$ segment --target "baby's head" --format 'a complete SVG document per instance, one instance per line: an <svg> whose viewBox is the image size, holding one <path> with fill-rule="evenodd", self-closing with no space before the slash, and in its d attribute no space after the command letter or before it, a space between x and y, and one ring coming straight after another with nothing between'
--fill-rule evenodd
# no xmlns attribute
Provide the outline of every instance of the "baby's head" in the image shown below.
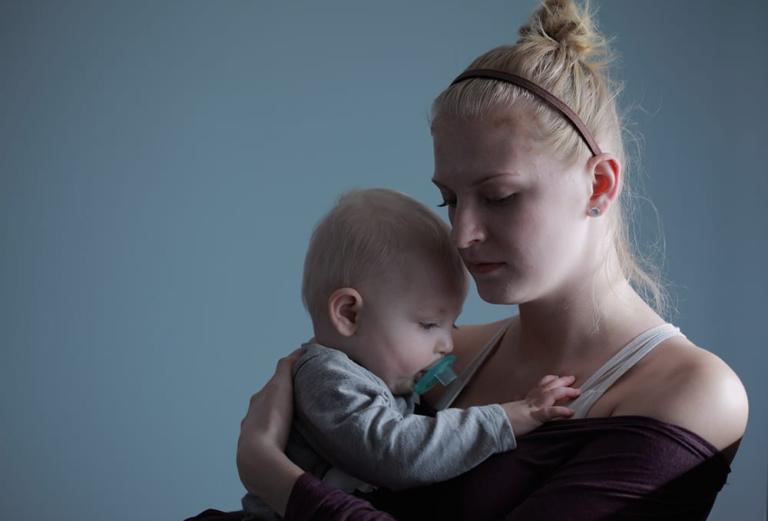
<svg viewBox="0 0 768 521"><path fill-rule="evenodd" d="M368 189L348 192L342 196L336 205L318 224L312 236L304 264L303 301L312 319L316 338L319 343L337 348L384 380L395 394L410 392L415 379L422 371L452 350L451 333L464 301L467 289L466 271L451 239L448 226L424 205L400 193L384 189Z"/></svg>

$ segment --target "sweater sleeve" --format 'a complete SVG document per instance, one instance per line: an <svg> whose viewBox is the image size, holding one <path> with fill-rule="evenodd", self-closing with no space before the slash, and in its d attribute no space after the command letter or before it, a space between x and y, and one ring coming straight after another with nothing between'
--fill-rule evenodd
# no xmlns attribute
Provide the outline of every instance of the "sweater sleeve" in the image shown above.
<svg viewBox="0 0 768 521"><path fill-rule="evenodd" d="M283 521L309 521L313 520L336 521L396 521L388 514L376 509L368 502L323 483L310 474L305 473L296 482L291 492Z"/></svg>
<svg viewBox="0 0 768 521"><path fill-rule="evenodd" d="M335 466L368 483L396 490L449 479L474 467L493 454L515 448L515 438L503 408L497 405L445 410L432 417L413 414L401 410L383 382L374 375L337 352L321 354L305 361L294 371L296 427L319 454Z"/></svg>
<svg viewBox="0 0 768 521"><path fill-rule="evenodd" d="M627 418L630 422L611 432L595 437L582 445L575 454L552 472L544 482L507 514L507 521L541 521L565 517L573 521L587 521L597 519L638 520L702 521L706 519L718 493L724 484L730 468L725 458L704 440L689 431L673 425L641 417Z"/></svg>

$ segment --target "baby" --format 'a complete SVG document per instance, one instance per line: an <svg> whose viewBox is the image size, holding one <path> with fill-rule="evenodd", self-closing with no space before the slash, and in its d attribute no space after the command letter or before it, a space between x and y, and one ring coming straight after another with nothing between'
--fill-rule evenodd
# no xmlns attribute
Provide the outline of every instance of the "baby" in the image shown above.
<svg viewBox="0 0 768 521"><path fill-rule="evenodd" d="M293 367L295 412L286 454L304 470L348 492L379 487L401 489L446 480L468 471L493 454L516 448L516 438L538 427L546 419L570 416L570 409L555 406L555 390L565 385L551 385L552 377L545 379L521 401L459 409L449 408L430 416L413 413L418 398L413 384L452 351L452 333L467 291L466 272L445 223L427 208L405 195L385 189L368 189L346 193L316 227L304 262L303 301L312 319L315 337L304 345L304 352ZM253 520L278 518L254 495L243 497L243 507ZM569 399L579 392L566 387Z"/></svg>

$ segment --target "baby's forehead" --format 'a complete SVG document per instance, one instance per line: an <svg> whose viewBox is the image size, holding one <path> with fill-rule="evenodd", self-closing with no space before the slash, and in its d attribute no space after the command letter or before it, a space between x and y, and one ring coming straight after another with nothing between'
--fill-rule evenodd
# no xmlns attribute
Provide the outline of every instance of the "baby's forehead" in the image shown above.
<svg viewBox="0 0 768 521"><path fill-rule="evenodd" d="M463 273L457 271L454 266L443 262L431 264L427 263L415 265L413 263L400 266L391 266L371 275L365 285L371 291L379 292L381 297L394 301L413 300L419 306L425 309L442 309L449 310L461 305L464 301L466 290L466 278Z"/></svg>
<svg viewBox="0 0 768 521"><path fill-rule="evenodd" d="M456 258L448 258L445 251L431 251L426 249L421 251L411 250L401 254L394 255L386 266L382 266L378 274L382 280L388 280L394 283L401 281L408 285L419 286L425 285L440 288L453 286L460 281L463 273L460 266L460 259L456 253Z"/></svg>

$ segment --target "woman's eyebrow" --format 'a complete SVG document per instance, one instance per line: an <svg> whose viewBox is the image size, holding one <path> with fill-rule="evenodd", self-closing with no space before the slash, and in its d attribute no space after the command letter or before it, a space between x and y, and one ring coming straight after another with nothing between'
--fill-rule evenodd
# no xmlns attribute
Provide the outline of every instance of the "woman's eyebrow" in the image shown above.
<svg viewBox="0 0 768 521"><path fill-rule="evenodd" d="M502 172L488 175L474 181L469 185L473 187L481 185L491 180L495 179L499 177L518 177L521 175L516 172ZM448 187L438 181L433 177L431 181L435 184L438 188L449 189Z"/></svg>

